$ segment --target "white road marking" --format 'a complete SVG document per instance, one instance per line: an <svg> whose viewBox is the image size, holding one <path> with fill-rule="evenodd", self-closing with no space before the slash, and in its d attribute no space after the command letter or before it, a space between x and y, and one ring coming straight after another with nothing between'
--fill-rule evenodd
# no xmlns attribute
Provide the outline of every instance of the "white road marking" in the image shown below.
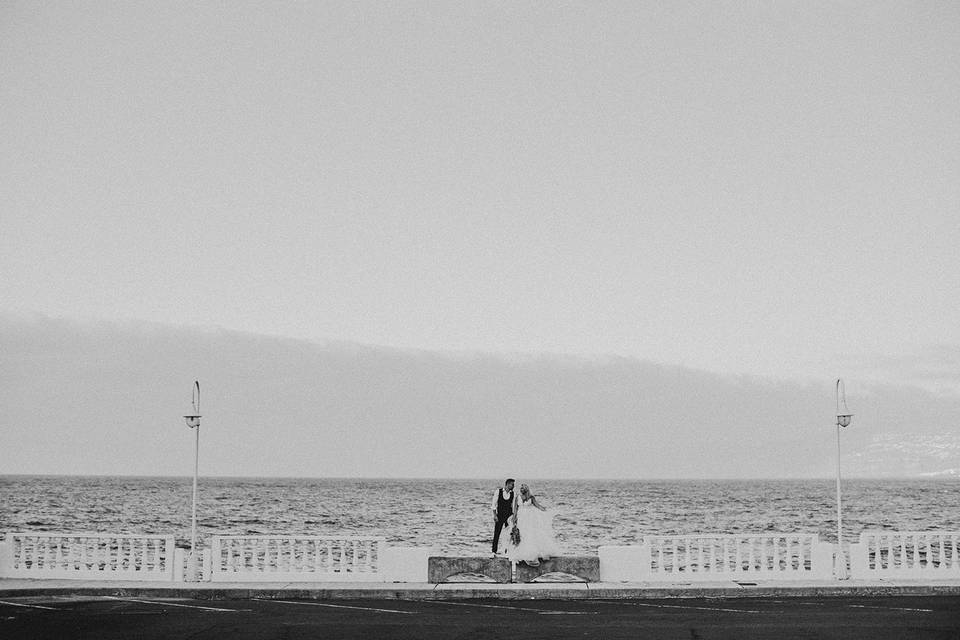
<svg viewBox="0 0 960 640"><path fill-rule="evenodd" d="M933 612L934 610L930 609L912 608L890 607L877 606L857 605L848 605L848 607L855 608L875 609L888 610L903 611L926 612Z"/></svg>
<svg viewBox="0 0 960 640"><path fill-rule="evenodd" d="M713 607L704 607L677 605L650 604L646 603L637 603L628 602L624 603L632 606L658 608L687 609L707 611L718 611L744 613L762 613L758 610L749 610Z"/></svg>
<svg viewBox="0 0 960 640"><path fill-rule="evenodd" d="M417 612L411 611L385 609L370 607L365 607L313 602L301 601L288 601L278 600L260 599L257 601L282 603L289 604L315 606L334 608L352 609L357 610L382 612L406 614L414 614Z"/></svg>
<svg viewBox="0 0 960 640"><path fill-rule="evenodd" d="M112 596L101 596L105 599L128 602L151 604L165 606L197 609L202 610L226 612L251 611L250 609L235 609L227 608L207 607L203 606L174 603L167 601L148 600L133 598L127 598Z"/></svg>
<svg viewBox="0 0 960 640"><path fill-rule="evenodd" d="M38 605L25 604L6 601L0 601L0 604L2 604L16 607L31 608L47 610L59 611L60 609Z"/></svg>
<svg viewBox="0 0 960 640"><path fill-rule="evenodd" d="M470 603L443 601L426 601L432 604L438 604L454 606L476 607L502 609L534 612L539 614L556 615L564 614L571 615L580 615L597 614L593 611L585 612L561 611L547 610L525 607L520 607L501 605L494 605L475 603Z"/></svg>

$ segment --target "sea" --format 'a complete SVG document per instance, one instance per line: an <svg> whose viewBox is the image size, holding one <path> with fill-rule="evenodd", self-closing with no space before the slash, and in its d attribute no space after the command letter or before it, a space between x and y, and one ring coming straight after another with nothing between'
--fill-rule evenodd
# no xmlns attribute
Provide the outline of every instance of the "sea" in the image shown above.
<svg viewBox="0 0 960 640"><path fill-rule="evenodd" d="M198 537L217 535L377 535L397 546L433 546L446 555L479 555L489 552L493 526L490 504L501 479L343 479L215 477L199 479L197 507ZM598 546L638 544L647 535L819 532L822 540L834 543L837 536L835 480L541 480L524 480L541 503L555 512L554 531L565 555L596 555ZM189 545L193 478L158 477L18 476L0 476L0 534L19 532L174 534L180 547ZM909 531L960 530L960 479L852 479L842 481L843 539L852 543L865 528Z"/></svg>

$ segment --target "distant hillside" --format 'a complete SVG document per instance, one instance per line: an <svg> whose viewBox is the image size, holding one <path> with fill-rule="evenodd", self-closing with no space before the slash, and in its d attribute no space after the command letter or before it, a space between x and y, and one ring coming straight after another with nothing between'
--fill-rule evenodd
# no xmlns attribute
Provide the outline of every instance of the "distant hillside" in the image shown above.
<svg viewBox="0 0 960 640"><path fill-rule="evenodd" d="M874 436L870 443L858 450L842 457L843 472L850 475L870 477L939 476L960 476L960 433L947 432L936 434L901 433L885 433Z"/></svg>

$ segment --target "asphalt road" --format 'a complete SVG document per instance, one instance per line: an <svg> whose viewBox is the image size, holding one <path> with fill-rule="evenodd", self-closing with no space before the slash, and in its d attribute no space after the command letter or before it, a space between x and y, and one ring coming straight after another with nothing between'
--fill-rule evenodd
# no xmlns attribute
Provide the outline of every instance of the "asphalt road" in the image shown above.
<svg viewBox="0 0 960 640"><path fill-rule="evenodd" d="M166 638L286 640L356 638L366 640L385 638L420 640L543 638L658 639L787 639L796 638L960 640L960 597L924 597L789 599L549 600L512 601L498 600L433 601L197 600L98 596L0 598L0 636L3 640L38 639L141 639Z"/></svg>

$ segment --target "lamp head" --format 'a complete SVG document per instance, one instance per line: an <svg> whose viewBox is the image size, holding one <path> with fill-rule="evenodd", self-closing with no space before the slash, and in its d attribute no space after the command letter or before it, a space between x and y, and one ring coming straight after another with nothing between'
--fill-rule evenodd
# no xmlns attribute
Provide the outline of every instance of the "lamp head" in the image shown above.
<svg viewBox="0 0 960 640"><path fill-rule="evenodd" d="M851 422L851 419L853 414L837 414L837 422L838 426L846 428Z"/></svg>
<svg viewBox="0 0 960 640"><path fill-rule="evenodd" d="M192 429L193 428L199 427L201 415L185 415L184 418L187 426Z"/></svg>

